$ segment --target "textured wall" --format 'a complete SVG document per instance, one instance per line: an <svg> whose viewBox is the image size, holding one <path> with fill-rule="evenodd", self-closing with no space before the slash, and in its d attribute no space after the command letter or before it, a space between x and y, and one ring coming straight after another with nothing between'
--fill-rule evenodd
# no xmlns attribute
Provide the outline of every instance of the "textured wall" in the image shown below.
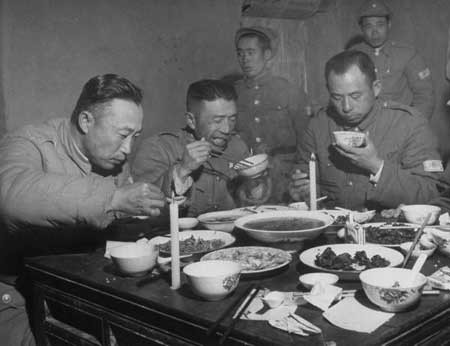
<svg viewBox="0 0 450 346"><path fill-rule="evenodd" d="M47 118L58 116L68 116L73 108L82 86L91 77L98 74L113 72L126 76L143 88L145 96L145 135L185 123L183 117L185 93L188 84L196 79L218 76L236 67L233 45L233 34L239 24L241 0L132 0L77 0L3 0L1 65L3 72L6 124L10 130L27 123L37 123Z"/></svg>

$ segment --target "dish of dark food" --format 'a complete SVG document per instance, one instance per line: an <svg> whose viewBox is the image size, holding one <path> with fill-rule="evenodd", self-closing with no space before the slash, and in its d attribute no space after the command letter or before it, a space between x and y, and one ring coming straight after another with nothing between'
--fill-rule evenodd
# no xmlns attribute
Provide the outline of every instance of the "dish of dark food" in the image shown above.
<svg viewBox="0 0 450 346"><path fill-rule="evenodd" d="M364 250L360 251L356 251L353 256L347 252L342 253L338 255L329 247L327 247L324 252L316 256L315 264L321 267L329 269L341 270L345 270L349 271L354 270L358 270L389 266L390 262L384 258L379 255L375 255L369 258Z"/></svg>
<svg viewBox="0 0 450 346"><path fill-rule="evenodd" d="M417 229L417 225L402 223L378 223L374 224L368 224L364 225L366 232L366 243L378 244L386 246L399 246L401 243L406 242L413 241L415 237Z"/></svg>
<svg viewBox="0 0 450 346"><path fill-rule="evenodd" d="M215 239L207 240L200 237L198 238L194 237L192 234L189 238L180 241L179 250L180 248L180 254L182 255L195 253L208 252L221 248L225 245L224 240L220 239ZM169 240L168 242L159 245L160 251L166 253L171 253L171 244Z"/></svg>
<svg viewBox="0 0 450 346"><path fill-rule="evenodd" d="M302 263L316 271L322 271L336 274L343 280L359 280L359 273L363 270L377 266L386 266L391 267L400 265L403 261L404 257L400 252L392 248L379 245L371 244L362 245L358 244L329 244L308 249L302 252L299 257Z"/></svg>
<svg viewBox="0 0 450 346"><path fill-rule="evenodd" d="M202 257L201 260L226 260L238 262L241 265L243 274L250 274L271 271L282 267L290 263L292 259L291 255L287 252L279 249L267 247L261 247L250 246L246 247L237 247L219 250L210 253Z"/></svg>
<svg viewBox="0 0 450 346"><path fill-rule="evenodd" d="M253 229L265 230L286 231L303 230L316 228L324 226L326 224L322 221L318 220L309 218L304 218L284 217L282 218L272 218L268 219L251 221L244 224L245 227Z"/></svg>

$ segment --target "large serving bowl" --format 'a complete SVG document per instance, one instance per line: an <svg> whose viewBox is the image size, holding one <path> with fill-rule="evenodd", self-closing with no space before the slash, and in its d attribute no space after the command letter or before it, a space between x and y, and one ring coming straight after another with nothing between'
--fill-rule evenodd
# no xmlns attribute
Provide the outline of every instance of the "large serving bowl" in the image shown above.
<svg viewBox="0 0 450 346"><path fill-rule="evenodd" d="M317 211L297 211L292 210L288 211L279 211L267 212L259 214L248 215L240 218L235 222L236 227L244 230L247 235L259 241L266 243L289 242L297 242L316 238L323 232L326 227L330 226L333 222L333 217Z"/></svg>
<svg viewBox="0 0 450 346"><path fill-rule="evenodd" d="M249 157L242 161L237 162L233 167L239 175L246 177L256 177L263 173L267 169L268 163L268 154L258 154L253 156Z"/></svg>
<svg viewBox="0 0 450 346"><path fill-rule="evenodd" d="M239 282L241 268L240 264L232 261L210 260L208 261L195 262L184 267L183 271L194 293L208 301L214 301L221 300L235 289Z"/></svg>
<svg viewBox="0 0 450 346"><path fill-rule="evenodd" d="M397 312L405 310L417 303L421 296L423 288L427 282L426 278L423 274L418 273L413 283L407 284L412 274L411 269L397 268L374 268L362 272L359 276L365 293L370 301L381 308L383 310L391 312ZM397 282L400 286L395 288Z"/></svg>
<svg viewBox="0 0 450 346"><path fill-rule="evenodd" d="M158 248L152 244L138 243L133 243L110 249L110 256L113 262L121 273L128 276L140 276L145 274L149 271L154 268L157 262L157 258L159 253Z"/></svg>
<svg viewBox="0 0 450 346"><path fill-rule="evenodd" d="M411 223L419 224L423 223L427 215L431 213L431 217L428 221L427 225L431 225L435 223L440 213L441 209L442 208L432 205L416 204L418 205L409 205L401 206L400 208L406 220Z"/></svg>
<svg viewBox="0 0 450 346"><path fill-rule="evenodd" d="M221 231L228 232L232 232L235 226L235 221L240 217L248 215L252 213L251 211L246 211L242 209L234 209L230 210L213 212L210 212L202 214L197 217L198 221L202 224L207 228L211 230Z"/></svg>

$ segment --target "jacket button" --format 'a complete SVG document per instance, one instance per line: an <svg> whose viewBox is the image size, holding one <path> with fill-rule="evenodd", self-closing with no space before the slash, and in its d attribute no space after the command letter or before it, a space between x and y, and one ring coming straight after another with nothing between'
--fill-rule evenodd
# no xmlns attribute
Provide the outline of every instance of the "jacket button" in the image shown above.
<svg viewBox="0 0 450 346"><path fill-rule="evenodd" d="M260 103L260 100L256 99L255 101L254 99L254 104L257 105L261 104Z"/></svg>
<svg viewBox="0 0 450 346"><path fill-rule="evenodd" d="M260 118L259 117L255 117L254 120L257 124L258 123L260 122Z"/></svg>
<svg viewBox="0 0 450 346"><path fill-rule="evenodd" d="M348 184L348 186L353 186L353 182L351 181L349 181Z"/></svg>
<svg viewBox="0 0 450 346"><path fill-rule="evenodd" d="M218 176L216 176L216 181L219 181L220 179L220 177Z"/></svg>
<svg viewBox="0 0 450 346"><path fill-rule="evenodd" d="M2 299L3 303L8 304L12 301L11 295L6 293L7 294L3 294L2 297Z"/></svg>
<svg viewBox="0 0 450 346"><path fill-rule="evenodd" d="M257 90L261 87L259 85L255 85L254 88L255 89Z"/></svg>
<svg viewBox="0 0 450 346"><path fill-rule="evenodd" d="M255 139L256 143L259 143L263 140L259 137L256 137Z"/></svg>

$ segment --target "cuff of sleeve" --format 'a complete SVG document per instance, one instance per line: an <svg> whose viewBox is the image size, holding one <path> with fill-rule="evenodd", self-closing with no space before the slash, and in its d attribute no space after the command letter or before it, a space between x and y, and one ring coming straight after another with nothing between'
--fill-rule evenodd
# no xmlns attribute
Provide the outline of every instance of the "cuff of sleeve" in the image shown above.
<svg viewBox="0 0 450 346"><path fill-rule="evenodd" d="M384 159L381 164L380 167L375 175L371 174L370 173L369 180L370 182L375 185L377 184L381 176L382 170L383 172L384 164Z"/></svg>
<svg viewBox="0 0 450 346"><path fill-rule="evenodd" d="M186 193L188 189L192 186L193 182L193 181L192 177L188 176L187 178L183 179L178 175L178 171L175 166L173 170L173 183L176 195L182 195Z"/></svg>

